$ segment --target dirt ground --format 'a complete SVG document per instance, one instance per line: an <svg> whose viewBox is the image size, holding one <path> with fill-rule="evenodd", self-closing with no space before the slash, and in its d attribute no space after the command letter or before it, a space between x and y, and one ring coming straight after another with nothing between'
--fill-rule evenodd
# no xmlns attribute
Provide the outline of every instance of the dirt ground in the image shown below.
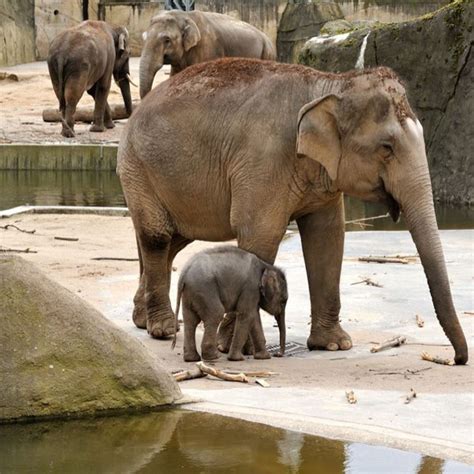
<svg viewBox="0 0 474 474"><path fill-rule="evenodd" d="M421 351L452 359L453 352L433 314L432 306L420 264L400 265L365 264L358 261L357 256L372 254L374 247L383 254L412 253L408 232L351 232L346 235L346 248L341 287L343 308L341 313L342 325L353 336L354 348L347 352L307 351L304 346L309 330L309 300L303 260L298 235L291 235L282 243L277 263L286 270L290 296L287 308L287 340L299 345L300 352L286 357L260 361L249 358L241 362L228 362L224 355L214 365L219 368L241 371L270 371L276 374L266 377L270 388L260 388L251 378L249 384L230 383L208 377L180 383L184 396L200 401L186 406L190 409L213 412L303 432L350 441L381 444L470 463L474 462L473 408L474 373L472 366L452 367L434 364L420 359ZM19 214L0 220L0 249L30 250L21 255L41 268L46 275L82 297L125 331L139 339L170 372L195 366L182 360L182 331L178 336L177 348L172 352L169 341L154 340L131 323L132 299L138 283L138 261L93 260L102 257L136 259L134 232L130 218L98 215ZM473 287L473 231L441 231L455 302L471 351L474 346ZM197 251L214 244L195 241L179 254L174 263L171 298L174 303L177 278L185 261ZM374 344L400 334L406 335L408 343L401 347L374 354L369 351ZM268 344L276 344L279 336L272 317L261 315ZM351 284L369 276L373 280L384 284L382 288ZM351 406L346 399L347 390L354 390L358 403ZM418 395L409 405L403 402L412 387ZM421 329L415 324L415 312L423 315L425 326ZM35 233L26 233L5 225L10 224ZM75 238L79 240L59 240L55 237ZM203 331L198 327L198 339Z"/></svg>
<svg viewBox="0 0 474 474"><path fill-rule="evenodd" d="M127 120L115 120L116 127L101 133L89 133L89 124L77 123L75 127L76 138L66 139L60 135L61 125L57 123L47 123L42 121L42 113L45 108L51 108L58 109L58 101L54 93L48 71L46 62L42 61L9 67L0 67L0 73L4 72L7 76L0 83L0 143L59 143L63 142L72 143L118 143L121 132ZM123 104L120 90L113 81L108 99L110 104ZM131 76L138 85L139 58L131 58L130 64ZM157 75L155 79L155 84L166 79L169 67L165 66ZM94 104L92 99L86 92L77 106L81 107ZM139 89L131 86L132 100L139 100Z"/></svg>

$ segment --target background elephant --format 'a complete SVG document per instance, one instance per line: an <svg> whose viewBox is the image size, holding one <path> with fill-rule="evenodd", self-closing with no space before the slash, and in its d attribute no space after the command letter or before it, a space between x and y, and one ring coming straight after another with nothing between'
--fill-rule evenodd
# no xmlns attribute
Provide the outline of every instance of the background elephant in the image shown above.
<svg viewBox="0 0 474 474"><path fill-rule="evenodd" d="M172 259L184 246L195 239L217 241L236 238L240 247L271 263L275 258L289 220L295 219L299 228L310 290L312 324L307 348L349 349L353 342L339 324L340 299L339 288L344 238L343 193L366 200L386 203L393 219L397 219L401 210L418 251L428 282L437 317L454 348L456 364L465 364L468 359L467 344L454 307L435 215L422 127L409 105L404 88L394 72L384 67L342 74L324 73L307 67L247 59L228 58L192 67L161 84L149 94L129 121L122 136L118 153L118 171L137 235L142 273L135 299L134 322L140 327L147 327L152 337L164 337L174 333L174 317L168 295Z"/></svg>
<svg viewBox="0 0 474 474"><path fill-rule="evenodd" d="M107 99L111 84L112 75L120 88L128 115L132 114L132 104L129 80L129 68L128 31L124 27L110 25L102 21L84 21L78 25L68 29L58 35L51 43L47 62L54 90L59 102L59 106L62 117L62 135L66 137L74 137L74 115L77 104L86 90L95 100L94 120L90 130L94 132L100 132L107 128L114 127Z"/></svg>
<svg viewBox="0 0 474 474"><path fill-rule="evenodd" d="M172 75L194 64L227 56L238 57L248 57L264 59L275 59L276 53L270 39L262 32L251 25L222 14L196 11L189 12L175 11L165 11L154 17L148 29L144 34L145 42L142 52L140 63L140 97L142 98L150 91L156 73L165 64L170 64Z"/></svg>
<svg viewBox="0 0 474 474"><path fill-rule="evenodd" d="M250 333L254 348L254 358L259 359L267 359L271 357L266 348L266 343L260 318L259 307L275 316L280 334L280 355L284 354L286 337L285 320L285 308L288 297L286 279L283 273L280 269L261 260L253 254L232 246L224 246L200 252L191 258L182 270L178 284L176 314L176 329L181 297L183 302L184 344L184 360L188 362L201 360L196 348L195 333L198 324L202 321L204 325L204 333L201 347L202 357L208 361L219 357L217 349L217 329L225 313L232 311L235 315L235 328L230 348L223 348L225 352L229 351L228 360L244 360L242 350ZM176 339L175 331L174 347Z"/></svg>

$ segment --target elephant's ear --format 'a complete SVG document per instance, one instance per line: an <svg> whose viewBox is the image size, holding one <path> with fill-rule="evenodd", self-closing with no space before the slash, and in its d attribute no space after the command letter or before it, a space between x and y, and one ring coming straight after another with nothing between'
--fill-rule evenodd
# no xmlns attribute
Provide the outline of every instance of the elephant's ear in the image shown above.
<svg viewBox="0 0 474 474"><path fill-rule="evenodd" d="M118 50L119 52L123 52L125 50L126 44L126 40L128 36L128 32L125 28L124 31L119 34L118 43Z"/></svg>
<svg viewBox="0 0 474 474"><path fill-rule="evenodd" d="M199 30L195 22L190 19L186 19L185 24L183 31L183 45L186 52L195 46L196 46L201 39L201 35Z"/></svg>
<svg viewBox="0 0 474 474"><path fill-rule="evenodd" d="M337 177L338 170L341 154L341 146L339 130L337 123L337 106L341 99L335 95L328 95L307 104L300 110L298 118L297 157L307 157L316 161L322 164L328 173L330 179L334 181Z"/></svg>

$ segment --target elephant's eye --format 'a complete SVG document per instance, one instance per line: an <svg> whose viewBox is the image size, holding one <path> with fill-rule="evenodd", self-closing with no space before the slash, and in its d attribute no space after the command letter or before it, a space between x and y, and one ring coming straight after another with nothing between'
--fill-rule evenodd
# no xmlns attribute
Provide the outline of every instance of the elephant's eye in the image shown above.
<svg viewBox="0 0 474 474"><path fill-rule="evenodd" d="M394 154L393 151L393 147L390 143L386 142L381 144L380 149L381 156L385 159L388 160L392 158Z"/></svg>
<svg viewBox="0 0 474 474"><path fill-rule="evenodd" d="M164 39L164 43L165 45L169 45L171 42L170 38L169 37L165 37Z"/></svg>

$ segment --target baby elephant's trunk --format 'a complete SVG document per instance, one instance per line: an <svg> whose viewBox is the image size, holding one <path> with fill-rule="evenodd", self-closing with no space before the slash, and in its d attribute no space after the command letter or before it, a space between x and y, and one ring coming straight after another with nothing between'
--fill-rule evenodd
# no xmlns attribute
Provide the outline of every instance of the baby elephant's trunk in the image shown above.
<svg viewBox="0 0 474 474"><path fill-rule="evenodd" d="M283 356L285 352L286 336L285 314L284 310L280 315L276 316L275 316L279 330L280 336L280 356Z"/></svg>

